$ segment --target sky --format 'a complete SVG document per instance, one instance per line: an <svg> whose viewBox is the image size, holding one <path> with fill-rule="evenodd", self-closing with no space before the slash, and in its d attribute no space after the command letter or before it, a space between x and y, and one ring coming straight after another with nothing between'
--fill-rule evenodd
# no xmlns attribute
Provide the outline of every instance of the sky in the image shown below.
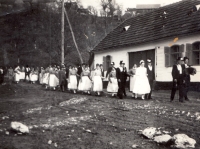
<svg viewBox="0 0 200 149"><path fill-rule="evenodd" d="M180 1L182 0L115 0L118 4L122 6L123 13L126 9L127 8L135 8L136 6L136 4L161 4L161 6L162 6L173 3ZM101 0L80 0L82 5L83 5L84 8L88 8L86 7L90 5L93 6L98 10L102 9L101 8L100 4L101 2Z"/></svg>

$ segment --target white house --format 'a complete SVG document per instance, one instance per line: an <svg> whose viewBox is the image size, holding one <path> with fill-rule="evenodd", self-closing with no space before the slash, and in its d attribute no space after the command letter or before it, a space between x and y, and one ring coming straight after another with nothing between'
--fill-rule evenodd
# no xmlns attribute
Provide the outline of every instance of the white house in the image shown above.
<svg viewBox="0 0 200 149"><path fill-rule="evenodd" d="M127 68L131 68L135 62L138 66L140 60L152 59L155 66L155 73L156 81L161 82L168 82L172 81L172 77L171 73L173 64L175 64L176 58L180 56L186 56L190 58L190 64L197 69L197 74L191 77L191 82L200 82L200 10L196 10L194 9L196 5L200 4L200 1L196 0L186 0L162 7L150 12L128 19L121 24L112 31L95 47L93 51L94 55L94 65L98 63L103 64L105 70L108 68L111 62L115 62L117 68L121 59L125 62Z"/></svg>

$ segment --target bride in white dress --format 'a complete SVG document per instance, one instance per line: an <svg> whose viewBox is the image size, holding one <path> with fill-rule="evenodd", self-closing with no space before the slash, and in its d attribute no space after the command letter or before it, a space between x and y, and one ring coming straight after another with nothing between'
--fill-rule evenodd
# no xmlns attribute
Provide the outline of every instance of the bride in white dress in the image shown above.
<svg viewBox="0 0 200 149"><path fill-rule="evenodd" d="M144 98L145 94L151 93L150 92L150 87L149 82L147 76L147 68L144 67L145 64L143 59L142 61L141 59L140 64L140 68L139 66L136 70L135 78L136 76L135 81L133 87L133 88L132 92L136 95L135 96L136 99L138 94L142 95L142 98L144 101L145 97Z"/></svg>

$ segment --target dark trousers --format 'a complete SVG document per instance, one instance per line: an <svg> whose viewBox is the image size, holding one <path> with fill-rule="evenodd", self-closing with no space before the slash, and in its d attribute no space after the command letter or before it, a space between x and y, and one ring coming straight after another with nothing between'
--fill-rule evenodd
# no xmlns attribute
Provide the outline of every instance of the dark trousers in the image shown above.
<svg viewBox="0 0 200 149"><path fill-rule="evenodd" d="M118 82L118 85L119 87L117 95L118 95L121 100L123 97L123 93L125 97L126 95L125 87L126 83L126 82L121 81L123 82Z"/></svg>
<svg viewBox="0 0 200 149"><path fill-rule="evenodd" d="M185 88L184 95L185 99L188 99L187 94L189 90L190 84L190 77L188 76L186 76L185 81Z"/></svg>
<svg viewBox="0 0 200 149"><path fill-rule="evenodd" d="M150 93L145 95L145 98L150 99L151 99L152 90L153 86L153 80L150 80L149 78L150 89Z"/></svg>
<svg viewBox="0 0 200 149"><path fill-rule="evenodd" d="M178 79L177 82L173 81L173 84L171 92L171 100L173 100L176 93L176 90L179 89L179 101L183 101L184 94L185 88L185 84L183 84L183 80L182 79Z"/></svg>
<svg viewBox="0 0 200 149"><path fill-rule="evenodd" d="M25 73L25 82L26 80L27 75L30 81L30 73Z"/></svg>

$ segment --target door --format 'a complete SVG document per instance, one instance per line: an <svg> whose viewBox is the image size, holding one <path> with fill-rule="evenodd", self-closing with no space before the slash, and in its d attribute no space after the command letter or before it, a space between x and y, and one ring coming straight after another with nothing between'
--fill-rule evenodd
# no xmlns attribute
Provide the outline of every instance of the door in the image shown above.
<svg viewBox="0 0 200 149"><path fill-rule="evenodd" d="M151 49L153 50L149 50L134 52L130 52L129 55L129 68L132 68L134 64L137 64L138 68L140 64L139 65L140 60L144 60L145 62L145 66L147 66L147 59L151 59L152 61L152 65L155 66L155 49Z"/></svg>

